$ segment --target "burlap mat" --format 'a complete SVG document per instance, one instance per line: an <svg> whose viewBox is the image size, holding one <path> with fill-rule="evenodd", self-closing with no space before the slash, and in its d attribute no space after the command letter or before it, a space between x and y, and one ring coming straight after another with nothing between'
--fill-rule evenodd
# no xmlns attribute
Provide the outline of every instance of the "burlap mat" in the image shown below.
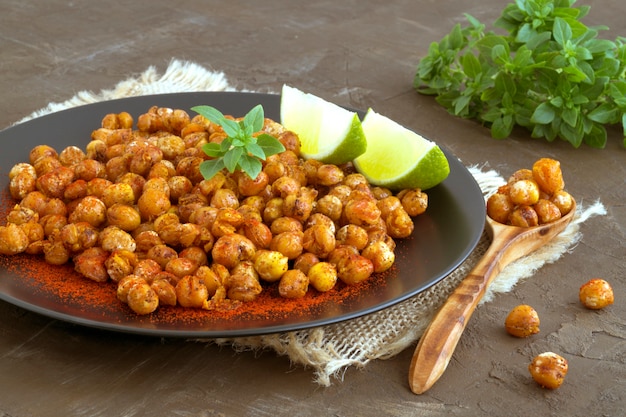
<svg viewBox="0 0 626 417"><path fill-rule="evenodd" d="M331 385L331 377L342 378L344 371L351 366L364 367L370 360L390 358L416 342L438 308L487 250L490 240L484 233L479 243L467 260L450 275L426 291L400 304L376 313L337 324L306 330L262 336L212 340L213 343L232 346L235 350L272 349L280 355L287 356L292 363L314 369L314 381L323 386ZM119 83L112 90L103 90L98 93L83 90L67 101L59 103L51 103L20 121L25 121L38 116L76 106L112 99L152 94L198 91L237 91L236 86L231 85L223 73L212 71L191 62L172 60L166 71L160 75L154 67ZM482 302L489 302L495 293L510 291L517 282L533 275L536 270L545 264L554 262L567 252L573 249L582 236L579 230L581 224L591 216L607 214L604 206L598 201L588 205L581 201L578 205L578 211L572 223L548 245L510 265L501 272L490 287ZM504 180L497 172L480 167L468 167L487 198Z"/></svg>

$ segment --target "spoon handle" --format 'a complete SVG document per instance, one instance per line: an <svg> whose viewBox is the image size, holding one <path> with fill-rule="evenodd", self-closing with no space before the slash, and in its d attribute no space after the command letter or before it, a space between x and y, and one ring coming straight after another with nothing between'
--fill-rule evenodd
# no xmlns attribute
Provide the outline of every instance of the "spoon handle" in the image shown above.
<svg viewBox="0 0 626 417"><path fill-rule="evenodd" d="M439 378L445 370L451 358L457 344L472 314L485 293L488 286L500 270L505 267L502 257L507 247L512 242L508 239L499 239L495 238L485 254L468 275L458 286L443 305L422 335L413 355L409 371L409 384L413 393L420 394L428 390Z"/></svg>

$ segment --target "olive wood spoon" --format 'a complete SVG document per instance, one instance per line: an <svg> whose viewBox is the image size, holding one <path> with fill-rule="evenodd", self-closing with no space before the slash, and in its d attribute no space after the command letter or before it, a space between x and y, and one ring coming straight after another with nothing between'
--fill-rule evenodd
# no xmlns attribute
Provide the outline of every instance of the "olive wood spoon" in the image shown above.
<svg viewBox="0 0 626 417"><path fill-rule="evenodd" d="M488 249L480 260L449 297L437 313L421 337L413 356L409 371L409 385L414 394L422 394L434 384L444 372L451 358L455 348L471 316L488 287L503 268L510 263L532 252L547 243L567 227L573 217L576 209L576 205L574 201L572 208L568 214L556 221L538 226L525 228L498 223L487 216L487 230L492 240Z"/></svg>

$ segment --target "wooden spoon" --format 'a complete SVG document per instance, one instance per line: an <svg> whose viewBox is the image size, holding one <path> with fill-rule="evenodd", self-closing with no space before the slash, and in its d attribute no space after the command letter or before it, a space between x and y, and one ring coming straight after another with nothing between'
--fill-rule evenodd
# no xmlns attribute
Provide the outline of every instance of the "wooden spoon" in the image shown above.
<svg viewBox="0 0 626 417"><path fill-rule="evenodd" d="M506 265L532 252L547 243L567 227L574 215L576 207L575 201L569 213L557 221L538 226L526 228L506 225L496 222L487 216L487 231L491 234L492 242L483 257L449 297L426 329L419 342L413 355L409 371L409 384L412 391L417 394L424 393L436 382L446 369L456 346L474 310L493 280Z"/></svg>

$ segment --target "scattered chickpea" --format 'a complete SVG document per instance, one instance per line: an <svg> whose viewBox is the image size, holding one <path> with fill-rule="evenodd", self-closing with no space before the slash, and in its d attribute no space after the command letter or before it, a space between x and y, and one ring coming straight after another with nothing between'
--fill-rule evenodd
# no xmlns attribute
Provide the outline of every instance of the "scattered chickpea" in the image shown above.
<svg viewBox="0 0 626 417"><path fill-rule="evenodd" d="M551 352L545 352L534 357L528 368L533 379L541 386L548 389L556 389L561 386L568 371L568 363L566 359L555 353Z"/></svg>
<svg viewBox="0 0 626 417"><path fill-rule="evenodd" d="M605 280L599 278L595 278L590 280L581 286L579 292L579 299L584 306L590 309L601 309L614 303L614 294L611 285Z"/></svg>
<svg viewBox="0 0 626 417"><path fill-rule="evenodd" d="M508 333L516 337L523 338L539 333L540 319L535 309L528 305L518 305L510 311L505 321L505 328Z"/></svg>

